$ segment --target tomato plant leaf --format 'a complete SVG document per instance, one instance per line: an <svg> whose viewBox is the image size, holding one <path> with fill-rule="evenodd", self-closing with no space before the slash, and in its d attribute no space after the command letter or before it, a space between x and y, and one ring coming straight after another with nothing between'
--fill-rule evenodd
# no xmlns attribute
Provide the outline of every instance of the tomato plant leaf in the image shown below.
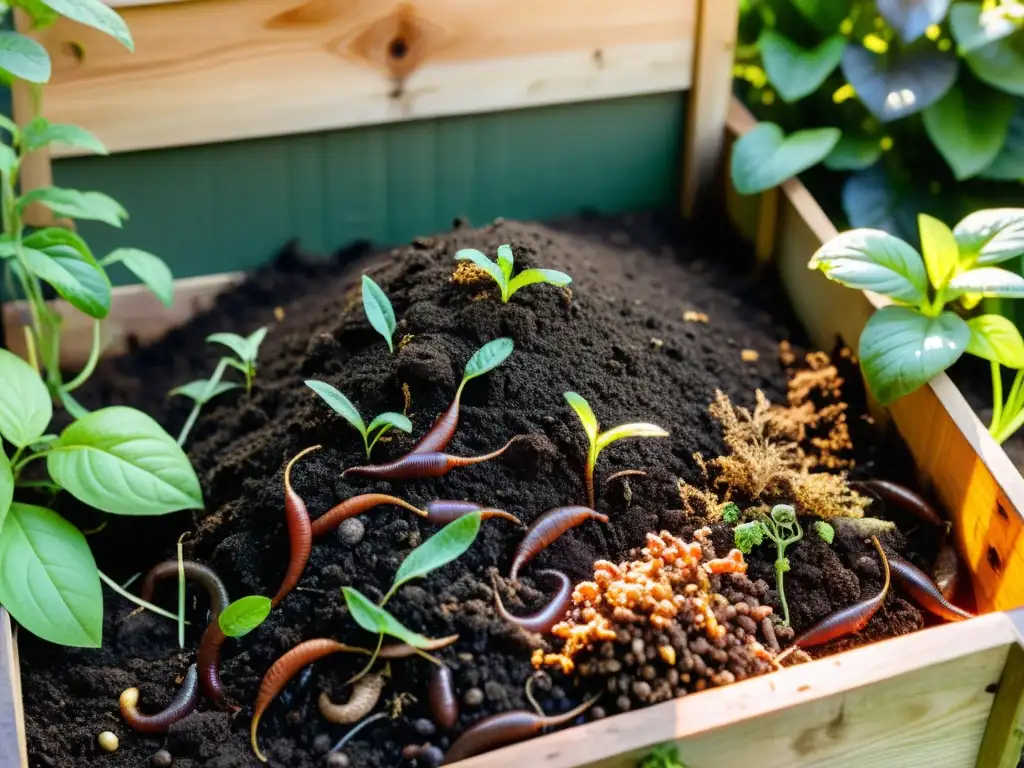
<svg viewBox="0 0 1024 768"><path fill-rule="evenodd" d="M1015 107L1015 100L1007 94L985 87L966 89L956 85L944 97L923 111L922 117L927 134L960 181L976 176L990 166L1006 142Z"/></svg>
<svg viewBox="0 0 1024 768"><path fill-rule="evenodd" d="M1024 369L1024 339L1014 323L1001 315L987 314L968 319L967 323L971 331L971 337L966 349L967 353L992 361L1009 368L1017 370Z"/></svg>
<svg viewBox="0 0 1024 768"><path fill-rule="evenodd" d="M42 437L52 418L52 401L45 384L33 367L12 352L0 348L0 380L3 384L0 388L0 435L19 449L33 444Z"/></svg>
<svg viewBox="0 0 1024 768"><path fill-rule="evenodd" d="M353 618L360 627L375 634L386 634L417 648L423 648L431 641L424 636L410 630L403 625L386 610L376 605L356 589L349 587L343 587L342 591L348 608Z"/></svg>
<svg viewBox="0 0 1024 768"><path fill-rule="evenodd" d="M51 62L46 49L35 40L13 31L0 31L0 68L17 78L33 83L41 84L49 81L51 74Z"/></svg>
<svg viewBox="0 0 1024 768"><path fill-rule="evenodd" d="M156 255L137 248L117 248L100 261L104 266L117 263L121 263L149 288L165 306L170 307L173 302L174 279L171 271L167 264Z"/></svg>
<svg viewBox="0 0 1024 768"><path fill-rule="evenodd" d="M933 48L923 48L907 51L890 51L884 55L875 54L860 45L850 44L843 50L842 71L847 80L855 89L860 100L877 119L886 123L920 112L943 97L954 84L958 70L958 59L954 54L941 52Z"/></svg>
<svg viewBox="0 0 1024 768"><path fill-rule="evenodd" d="M774 30L766 30L761 35L758 42L764 68L769 80L784 101L791 103L798 101L816 91L839 65L847 41L839 34L828 38L813 49L805 49L784 35Z"/></svg>
<svg viewBox="0 0 1024 768"><path fill-rule="evenodd" d="M390 350L394 352L393 337L396 326L396 317L389 299L380 287L368 275L362 275L362 299L365 313L370 324L387 342Z"/></svg>
<svg viewBox="0 0 1024 768"><path fill-rule="evenodd" d="M830 279L852 288L873 291L903 302L916 304L927 298L927 275L922 257L906 242L881 230L871 229L856 229L842 233L820 247L807 265L812 269L820 269Z"/></svg>
<svg viewBox="0 0 1024 768"><path fill-rule="evenodd" d="M226 636L237 638L249 633L263 623L271 611L272 605L271 599L260 595L249 595L230 603L218 617L219 626Z"/></svg>
<svg viewBox="0 0 1024 768"><path fill-rule="evenodd" d="M762 122L738 140L733 147L730 168L733 184L739 193L745 195L755 194L776 186L824 160L833 150L841 135L839 128L822 128L797 131L787 136L777 124Z"/></svg>
<svg viewBox="0 0 1024 768"><path fill-rule="evenodd" d="M900 36L904 42L909 43L921 37L930 26L939 24L944 20L949 9L951 0L876 0L876 6L879 13Z"/></svg>
<svg viewBox="0 0 1024 768"><path fill-rule="evenodd" d="M991 266L1015 257L1024 254L1024 208L998 208L979 211L968 215L955 226L953 231L960 247L961 257L971 263L982 266Z"/></svg>

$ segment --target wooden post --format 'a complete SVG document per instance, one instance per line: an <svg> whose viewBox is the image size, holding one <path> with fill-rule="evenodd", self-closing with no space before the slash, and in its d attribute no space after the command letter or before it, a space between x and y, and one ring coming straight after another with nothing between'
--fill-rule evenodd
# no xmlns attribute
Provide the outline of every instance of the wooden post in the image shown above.
<svg viewBox="0 0 1024 768"><path fill-rule="evenodd" d="M0 768L27 768L28 764L21 696L20 673L16 647L12 634L9 614L0 606Z"/></svg>
<svg viewBox="0 0 1024 768"><path fill-rule="evenodd" d="M1015 768L1018 764L1024 744L1024 609L1017 609L1007 613L1018 635L1017 643L1011 646L988 721L975 768Z"/></svg>
<svg viewBox="0 0 1024 768"><path fill-rule="evenodd" d="M732 96L733 65L739 18L739 0L700 0L694 49L693 81L687 110L684 142L681 204L683 216L689 219L711 195L724 154L726 118Z"/></svg>

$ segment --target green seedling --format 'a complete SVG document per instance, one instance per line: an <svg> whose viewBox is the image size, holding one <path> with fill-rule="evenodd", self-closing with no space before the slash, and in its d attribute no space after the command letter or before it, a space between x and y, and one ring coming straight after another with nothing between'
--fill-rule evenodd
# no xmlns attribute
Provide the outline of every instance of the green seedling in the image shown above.
<svg viewBox="0 0 1024 768"><path fill-rule="evenodd" d="M998 314L982 314L966 319L961 315L974 309L984 299L1024 298L1024 277L996 265L1024 255L1024 207L978 211L961 220L952 231L940 221L922 213L918 219L923 256L907 242L877 229L856 229L842 233L824 245L813 255L808 268L821 270L829 279L852 288L872 291L889 298L891 303L875 311L864 327L859 340L859 360L870 391L882 406L912 393L952 365L966 352L990 362L993 392L993 413L989 431L999 444L1024 425L1024 340L1013 322ZM1003 400L1001 365L1017 372L1008 396Z"/></svg>
<svg viewBox="0 0 1024 768"><path fill-rule="evenodd" d="M362 275L362 298L365 313L370 324L386 341L390 351L394 354L393 338L396 327L396 317L389 299L380 287L368 275Z"/></svg>
<svg viewBox="0 0 1024 768"><path fill-rule="evenodd" d="M825 542L830 545L834 542L835 531L832 525L824 521L816 521L814 524L814 528L819 537Z"/></svg>
<svg viewBox="0 0 1024 768"><path fill-rule="evenodd" d="M784 616L783 622L785 626L790 626L790 617L784 590L784 573L790 570L790 561L785 555L787 547L803 538L804 533L799 523L793 505L779 504L772 508L770 516L760 516L754 520L739 524L734 530L734 539L737 548L745 554L750 554L754 547L759 546L766 537L776 545L777 555L775 566L777 589Z"/></svg>
<svg viewBox="0 0 1024 768"><path fill-rule="evenodd" d="M570 284L572 280L570 276L558 271L547 269L525 269L513 279L514 258L511 246L505 243L497 249L497 263L490 260L485 254L475 249L461 249L455 255L456 260L468 260L488 273L500 287L502 303L507 303L513 294L521 288L538 283L545 283L560 287Z"/></svg>
<svg viewBox="0 0 1024 768"><path fill-rule="evenodd" d="M593 508L595 503L594 486L594 475L597 458L603 449L617 440L634 437L666 437L670 434L659 426L648 423L631 423L615 427L600 433L597 420L587 401L576 392L564 392L565 399L578 416L582 424L588 439L588 454L585 467L585 482L588 506Z"/></svg>
<svg viewBox="0 0 1024 768"><path fill-rule="evenodd" d="M249 633L262 624L269 615L272 607L272 602L270 598L259 595L249 595L230 603L218 617L218 623L225 636L237 638Z"/></svg>
<svg viewBox="0 0 1024 768"><path fill-rule="evenodd" d="M363 439L367 458L369 459L373 447L383 434L393 427L407 433L412 431L412 422L401 413L387 412L377 415L367 427L357 409L345 395L328 383L309 379L304 383L316 393L335 411L360 433Z"/></svg>
<svg viewBox="0 0 1024 768"><path fill-rule="evenodd" d="M207 342L220 344L233 351L236 357L226 356L222 358L228 366L235 368L241 372L245 379L245 387L248 395L251 391L252 382L256 372L256 364L260 347L267 333L267 327L262 327L246 337L231 333L216 333L207 337Z"/></svg>

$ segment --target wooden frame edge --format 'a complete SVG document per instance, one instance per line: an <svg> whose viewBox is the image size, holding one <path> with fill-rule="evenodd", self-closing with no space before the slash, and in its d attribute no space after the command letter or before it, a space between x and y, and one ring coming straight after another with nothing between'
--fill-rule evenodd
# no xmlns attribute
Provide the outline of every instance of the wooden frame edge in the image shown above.
<svg viewBox="0 0 1024 768"><path fill-rule="evenodd" d="M16 640L7 611L0 605L0 768L27 768L28 762L26 735L20 681L20 668Z"/></svg>

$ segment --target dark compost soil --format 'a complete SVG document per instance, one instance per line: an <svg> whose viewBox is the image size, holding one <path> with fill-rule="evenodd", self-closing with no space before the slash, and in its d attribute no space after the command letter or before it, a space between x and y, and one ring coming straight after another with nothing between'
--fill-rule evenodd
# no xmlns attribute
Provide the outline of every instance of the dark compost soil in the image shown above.
<svg viewBox="0 0 1024 768"><path fill-rule="evenodd" d="M526 568L508 610L523 614L547 602L549 585L532 577L538 568L558 567L577 580L590 577L595 559L625 560L651 530L689 535L699 523L681 512L676 479L701 483L693 452L713 457L724 451L719 429L706 410L717 388L748 407L758 387L775 403L785 401L786 373L777 356L780 339L801 340L772 274L751 274L748 250L714 225L700 241L652 216L607 218L588 216L551 226L506 222L420 239L379 259L360 245L333 259L313 260L293 247L184 328L101 368L83 399L89 406L120 403L141 407L177 434L190 403L164 396L168 389L211 372L217 352L203 341L213 331L250 332L264 323L270 326L251 399L233 392L213 402L198 421L187 446L204 488L207 511L146 519L116 518L91 538L101 568L120 581L174 554L177 537L187 531L185 555L217 569L232 595L274 594L286 569L289 547L283 512L282 466L298 451L317 442L325 447L296 464L291 480L314 517L351 495L371 491L393 493L420 505L434 498L470 499L507 509L528 523L550 508L583 501L584 435L562 392L573 389L588 399L604 427L635 420L651 420L670 430L670 438L625 440L603 452L597 481L620 469L643 468L648 476L630 479L632 503L613 493L602 494L597 505L611 517L608 526L591 521L565 534ZM248 746L249 708L263 674L277 657L303 639L326 636L365 646L373 640L348 617L339 589L349 584L378 599L408 552L437 529L407 512L384 506L364 515L365 535L354 547L332 535L316 543L300 585L257 631L224 647L223 680L242 710L235 716L204 705L162 737L138 735L120 721L116 702L123 688L139 686L145 712L167 704L189 664L206 617L206 598L190 586L190 622L184 651L177 647L175 626L106 591L105 643L101 650L60 649L22 634L22 672L32 766L140 768L158 748L168 748L180 768L259 765ZM463 558L401 589L388 606L406 625L432 637L459 633L459 642L438 654L453 668L460 698L474 687L484 694L478 706L465 705L453 734L428 734L425 681L431 665L420 658L393 663L385 698L403 694L400 717L373 723L344 748L353 766L398 766L403 745L428 741L445 749L454 735L484 715L526 706L522 685L531 673L531 638L495 616L490 571L505 573L522 532L503 520L490 520ZM367 416L403 407L403 384L409 385L413 436L399 435L375 448L375 462L400 456L450 402L470 354L502 334L515 338L515 353L497 369L466 386L458 432L447 450L462 457L492 451L514 435L527 435L497 461L456 470L437 480L392 483L340 477L341 469L365 462L360 437L302 383L312 377L337 385ZM869 544L841 535L831 547L811 535L791 549L786 588L796 630L880 588L880 568ZM325 764L321 752L349 729L324 723L315 706L321 689L343 701L358 660L334 655L291 684L264 717L259 740L272 765L306 768ZM570 295L546 284L523 289L507 304L450 282L456 249L475 246L490 255L503 242L513 243L518 265L563 269L574 277ZM359 267L345 264L362 255L362 263L390 297L400 322L395 338L411 336L394 356L365 320L359 293ZM898 447L880 444L854 419L858 473L908 481L909 465ZM923 616L895 590L863 634L834 648L919 629ZM538 697L548 712L565 711L583 698L568 680L558 680ZM774 586L773 553L764 546L750 556L751 576ZM99 752L95 735L108 728L121 736L121 747L113 756ZM65 501L63 511L88 529L89 515ZM684 310L707 312L709 323L683 321ZM172 607L174 587L168 583L155 599ZM884 542L903 551L904 537L894 532ZM744 348L759 353L752 363L740 357ZM728 532L721 526L714 539L727 544Z"/></svg>

